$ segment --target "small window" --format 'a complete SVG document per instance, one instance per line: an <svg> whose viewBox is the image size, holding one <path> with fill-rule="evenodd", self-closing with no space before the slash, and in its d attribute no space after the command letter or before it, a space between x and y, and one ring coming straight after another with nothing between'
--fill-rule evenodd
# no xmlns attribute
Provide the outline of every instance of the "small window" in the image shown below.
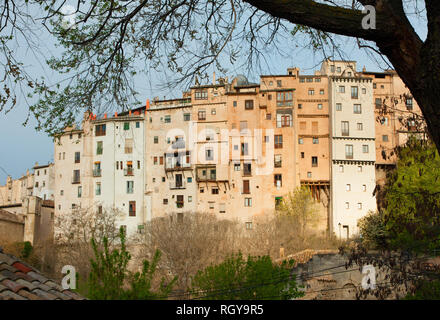
<svg viewBox="0 0 440 320"><path fill-rule="evenodd" d="M349 209L349 202L345 202L345 208L348 209Z"/></svg>
<svg viewBox="0 0 440 320"><path fill-rule="evenodd" d="M362 203L358 203L357 206L358 204L358 209L361 210L362 208Z"/></svg>
<svg viewBox="0 0 440 320"><path fill-rule="evenodd" d="M312 167L317 167L318 165L318 157L316 156L312 156Z"/></svg>
<svg viewBox="0 0 440 320"><path fill-rule="evenodd" d="M245 198L244 201L244 206L247 207L251 207L252 205L252 198Z"/></svg>
<svg viewBox="0 0 440 320"><path fill-rule="evenodd" d="M339 93L345 93L345 86L339 86Z"/></svg>
<svg viewBox="0 0 440 320"><path fill-rule="evenodd" d="M354 104L354 114L361 114L361 105L359 104Z"/></svg>
<svg viewBox="0 0 440 320"><path fill-rule="evenodd" d="M166 205L168 204L168 199L163 199L163 204Z"/></svg>
<svg viewBox="0 0 440 320"><path fill-rule="evenodd" d="M136 201L129 201L129 216L136 216Z"/></svg>
<svg viewBox="0 0 440 320"><path fill-rule="evenodd" d="M318 104L318 110L322 110L323 109L323 105L322 104Z"/></svg>
<svg viewBox="0 0 440 320"><path fill-rule="evenodd" d="M346 191L351 191L351 184L346 184Z"/></svg>
<svg viewBox="0 0 440 320"><path fill-rule="evenodd" d="M364 185L366 184L362 185L362 191L365 192L366 192L366 185Z"/></svg>
<svg viewBox="0 0 440 320"><path fill-rule="evenodd" d="M336 111L342 111L342 104L341 103L337 103L336 106Z"/></svg>
<svg viewBox="0 0 440 320"><path fill-rule="evenodd" d="M165 123L171 123L171 116L169 115L165 115L164 120Z"/></svg>
<svg viewBox="0 0 440 320"><path fill-rule="evenodd" d="M245 100L245 110L252 110L254 107L254 101L252 100Z"/></svg>
<svg viewBox="0 0 440 320"><path fill-rule="evenodd" d="M124 125L124 130L129 130L130 126L130 123L129 122L125 122Z"/></svg>
<svg viewBox="0 0 440 320"><path fill-rule="evenodd" d="M362 166L358 166L358 172L362 172Z"/></svg>
<svg viewBox="0 0 440 320"><path fill-rule="evenodd" d="M388 142L388 135L383 135L382 138L383 143L384 142Z"/></svg>
<svg viewBox="0 0 440 320"><path fill-rule="evenodd" d="M211 109L211 114L214 115L216 115L216 109L214 108Z"/></svg>
<svg viewBox="0 0 440 320"><path fill-rule="evenodd" d="M304 142L303 138L299 138L298 140L298 144L304 144Z"/></svg>
<svg viewBox="0 0 440 320"><path fill-rule="evenodd" d="M184 116L184 121L190 121L191 117L191 114L189 113L185 113Z"/></svg>
<svg viewBox="0 0 440 320"><path fill-rule="evenodd" d="M357 123L357 129L358 131L362 131L363 129L363 124L361 123Z"/></svg>
<svg viewBox="0 0 440 320"><path fill-rule="evenodd" d="M282 87L282 81L281 80L277 80L277 87Z"/></svg>
<svg viewBox="0 0 440 320"><path fill-rule="evenodd" d="M313 144L319 144L319 139L315 137L313 139Z"/></svg>
<svg viewBox="0 0 440 320"><path fill-rule="evenodd" d="M138 120L136 123L136 128L140 128L140 123Z"/></svg>
<svg viewBox="0 0 440 320"><path fill-rule="evenodd" d="M217 187L213 187L211 191L212 194L218 195L219 193L219 189Z"/></svg>
<svg viewBox="0 0 440 320"><path fill-rule="evenodd" d="M252 222L246 222L246 230L252 230Z"/></svg>
<svg viewBox="0 0 440 320"><path fill-rule="evenodd" d="M154 144L158 144L158 136L154 136Z"/></svg>
<svg viewBox="0 0 440 320"><path fill-rule="evenodd" d="M363 145L362 149L363 147L363 153L368 153L369 151L369 146L367 145Z"/></svg>
<svg viewBox="0 0 440 320"><path fill-rule="evenodd" d="M344 172L344 167L345 166L341 165L339 167L339 172Z"/></svg>
<svg viewBox="0 0 440 320"><path fill-rule="evenodd" d="M233 107L237 107L237 101L233 101Z"/></svg>
<svg viewBox="0 0 440 320"><path fill-rule="evenodd" d="M314 95L314 89L309 89L308 91L308 95Z"/></svg>

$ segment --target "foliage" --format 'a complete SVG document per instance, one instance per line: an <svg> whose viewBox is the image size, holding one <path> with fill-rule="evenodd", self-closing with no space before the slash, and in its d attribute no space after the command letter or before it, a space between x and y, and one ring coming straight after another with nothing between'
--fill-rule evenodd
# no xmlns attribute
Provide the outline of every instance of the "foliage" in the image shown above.
<svg viewBox="0 0 440 320"><path fill-rule="evenodd" d="M176 280L176 277L166 285L164 277L161 281L157 291L153 290L153 283L154 277L160 257L160 250L156 252L151 262L144 260L141 272L131 273L127 268L128 263L131 258L131 254L127 251L125 243L125 233L121 227L119 236L120 238L120 249L114 249L110 251L108 240L104 238L102 251L99 249L96 242L92 238L92 245L95 255L95 260L91 261L92 267L88 282L89 298L103 300L126 299L164 299L169 295ZM127 283L128 288L125 287Z"/></svg>
<svg viewBox="0 0 440 320"><path fill-rule="evenodd" d="M286 217L294 222L295 229L291 231L298 234L304 239L305 239L307 228L313 227L316 225L318 218L318 209L309 189L305 186L301 186L284 197L277 209L279 216Z"/></svg>
<svg viewBox="0 0 440 320"><path fill-rule="evenodd" d="M405 298L405 300L440 300L440 282L439 280L429 281L423 280L418 283L417 282L416 288L414 293L412 293L408 294Z"/></svg>
<svg viewBox="0 0 440 320"><path fill-rule="evenodd" d="M358 226L360 234L361 234L362 240L367 247L382 249L386 248L388 245L389 235L388 235L382 214L378 212L374 212L370 211L367 215L358 220Z"/></svg>
<svg viewBox="0 0 440 320"><path fill-rule="evenodd" d="M413 137L409 139L407 145L399 150L399 158L396 169L390 177L385 190L385 200L386 210L384 216L384 220L390 239L390 246L394 248L423 251L439 248L440 241L440 158L435 145L427 141L419 140Z"/></svg>
<svg viewBox="0 0 440 320"><path fill-rule="evenodd" d="M285 261L280 265L274 264L269 256L262 256L258 257L248 256L246 261L241 253L229 256L225 261L217 265L213 265L199 271L195 276L192 282L193 287L192 292L195 297L199 299L216 300L222 299L227 300L252 300L256 299L261 300L267 299L274 300L285 300L299 297L303 294L298 290L295 277L290 270L294 265L294 260Z"/></svg>

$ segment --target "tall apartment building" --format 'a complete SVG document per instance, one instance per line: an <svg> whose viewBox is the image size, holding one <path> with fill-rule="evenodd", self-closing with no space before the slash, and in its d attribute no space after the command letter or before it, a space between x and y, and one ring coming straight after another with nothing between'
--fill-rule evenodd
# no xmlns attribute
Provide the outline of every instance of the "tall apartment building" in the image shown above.
<svg viewBox="0 0 440 320"><path fill-rule="evenodd" d="M321 73L329 75L329 98L331 102L330 110L331 142L331 178L332 202L331 219L333 223L332 231L339 237L348 237L357 233L357 221L371 210L376 210L376 200L373 194L376 186L375 175L375 162L376 158L375 145L375 118L373 104L373 88L371 78L364 77L356 71L356 61L335 61L327 60L322 64Z"/></svg>
<svg viewBox="0 0 440 320"><path fill-rule="evenodd" d="M40 165L36 162L33 168L34 172L33 176L34 180L34 185L32 195L39 197L44 200L54 200L54 189L55 179L54 164L50 163L46 165Z"/></svg>
<svg viewBox="0 0 440 320"><path fill-rule="evenodd" d="M144 196L145 182L145 173L144 115L139 111L133 114L127 114L115 115L115 117L98 119L90 113L86 113L81 129L68 128L55 140L55 214L59 215L78 208L89 210L108 210L117 209L120 213L117 223L120 226L124 226L129 234L135 233L142 228L151 215L151 207L148 201L148 197Z"/></svg>

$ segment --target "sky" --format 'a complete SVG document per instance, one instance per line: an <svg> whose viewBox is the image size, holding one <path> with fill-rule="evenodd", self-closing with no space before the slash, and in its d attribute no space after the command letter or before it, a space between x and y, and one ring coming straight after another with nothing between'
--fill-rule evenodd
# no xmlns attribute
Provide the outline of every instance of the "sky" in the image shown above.
<svg viewBox="0 0 440 320"><path fill-rule="evenodd" d="M7 175L11 175L13 179L17 179L36 164L46 164L53 161L54 144L52 138L43 132L38 132L34 129L36 122L32 117L26 127L21 124L27 119L28 108L26 103L20 98L16 107L6 114L0 112L0 185L5 185ZM286 74L289 67L299 67L302 74L312 74L314 70L319 70L322 57L318 54L314 54L311 49L297 48L292 44L285 52L284 56L270 56L268 66L263 70L265 74ZM181 89L162 89L160 77L156 74L145 74L136 78L136 88L139 93L138 100L143 101L157 96L161 97L174 98L181 96ZM34 55L27 50L24 44L18 43L16 50L17 58L22 59L29 70L53 80L58 76L54 74L45 66L41 56ZM368 71L381 71L380 66L363 50L359 50L353 44L352 40L343 45L343 50L348 59L358 61L357 67L359 71L365 66ZM44 44L42 51L46 57L61 52L55 46L49 35L42 33L40 43ZM421 19L410 16L411 22L423 40L426 36L426 23ZM248 70L239 68L226 75L231 79L238 74L253 74ZM257 75L254 75L250 81L258 82ZM217 79L223 75L216 72ZM144 68L142 63L138 68Z"/></svg>

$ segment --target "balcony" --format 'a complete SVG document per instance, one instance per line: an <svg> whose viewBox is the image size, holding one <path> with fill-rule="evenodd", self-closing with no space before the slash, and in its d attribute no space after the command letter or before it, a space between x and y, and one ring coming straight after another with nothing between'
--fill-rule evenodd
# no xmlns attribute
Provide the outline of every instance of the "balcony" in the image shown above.
<svg viewBox="0 0 440 320"><path fill-rule="evenodd" d="M93 172L93 177L101 177L101 171L103 170L99 169L94 169Z"/></svg>
<svg viewBox="0 0 440 320"><path fill-rule="evenodd" d="M124 176L132 176L134 175L134 171L133 168L128 167L130 168L125 168L124 171Z"/></svg>
<svg viewBox="0 0 440 320"><path fill-rule="evenodd" d="M80 177L78 176L73 176L72 179L72 184L80 184Z"/></svg>
<svg viewBox="0 0 440 320"><path fill-rule="evenodd" d="M277 123L277 128L287 127L291 127L293 126L293 122L290 118L290 120L278 120Z"/></svg>
<svg viewBox="0 0 440 320"><path fill-rule="evenodd" d="M170 181L169 186L169 187L171 190L180 189L185 189L186 187L186 182L184 181L176 182L178 181Z"/></svg>

